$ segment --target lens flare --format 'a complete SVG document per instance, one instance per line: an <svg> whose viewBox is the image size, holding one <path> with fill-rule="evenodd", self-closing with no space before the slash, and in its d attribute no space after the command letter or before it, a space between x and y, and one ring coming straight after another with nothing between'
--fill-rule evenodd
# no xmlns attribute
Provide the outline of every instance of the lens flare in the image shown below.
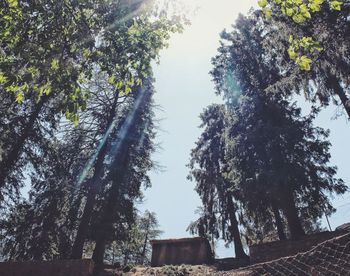
<svg viewBox="0 0 350 276"><path fill-rule="evenodd" d="M133 106L119 131L118 130L117 136L114 141L113 145L108 154L111 158L111 163L119 157L119 153L121 148L124 144L124 142L127 138L131 126L132 126L136 113L139 109L147 93L141 86L136 93L141 93L138 95L136 95L136 99ZM114 130L118 120L118 118L115 118L108 128L106 132L102 138L93 156L89 160L82 171L78 178L77 183L79 187L86 179L88 174L92 168L95 162L100 151L107 141L108 138L112 132Z"/></svg>

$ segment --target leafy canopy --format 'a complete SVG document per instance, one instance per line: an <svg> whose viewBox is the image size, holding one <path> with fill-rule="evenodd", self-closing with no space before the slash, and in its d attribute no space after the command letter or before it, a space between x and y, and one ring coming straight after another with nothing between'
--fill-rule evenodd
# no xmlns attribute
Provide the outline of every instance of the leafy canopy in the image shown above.
<svg viewBox="0 0 350 276"><path fill-rule="evenodd" d="M272 15L280 16L281 15L292 19L292 23L302 24L313 17L317 13L327 9L331 10L340 11L344 2L333 0L260 0L258 3L267 18L272 18ZM288 52L289 56L299 67L302 71L310 71L312 62L323 49L320 42L313 39L312 37L306 36L295 39L290 35Z"/></svg>
<svg viewBox="0 0 350 276"><path fill-rule="evenodd" d="M342 1L332 0L275 0L261 0L257 2L267 17L271 17L273 12L282 12L282 14L292 18L295 23L301 23L306 21L306 20L311 18L314 13L320 12L322 8L326 8L326 3L330 9L335 10L341 10L343 3Z"/></svg>
<svg viewBox="0 0 350 276"><path fill-rule="evenodd" d="M77 1L53 1L49 0L31 1L6 0L0 2L0 23L1 27L0 36L0 91L16 94L15 101L19 104L24 104L31 94L35 94L38 102L44 97L54 97L60 100L59 112L63 113L70 120L77 123L79 119L78 111L85 109L89 93L81 87L91 78L93 70L98 67L109 75L109 80L123 93L127 94L131 92L133 86L141 84L141 79L150 75L150 62L157 57L160 49L164 47L171 31L180 30L180 24L170 19L163 17L154 18L141 4L148 1L138 1L136 5L127 5L125 1L100 0Z"/></svg>

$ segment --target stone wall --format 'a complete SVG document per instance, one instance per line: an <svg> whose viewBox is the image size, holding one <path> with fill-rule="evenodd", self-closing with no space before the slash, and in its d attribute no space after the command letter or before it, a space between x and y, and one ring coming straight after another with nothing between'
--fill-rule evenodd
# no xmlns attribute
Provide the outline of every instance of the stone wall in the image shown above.
<svg viewBox="0 0 350 276"><path fill-rule="evenodd" d="M152 247L152 259L151 264L152 266L175 265L185 264L196 265L206 264L211 263L213 259L210 245L207 239L201 238L186 238L182 239L158 240L151 241Z"/></svg>
<svg viewBox="0 0 350 276"><path fill-rule="evenodd" d="M251 246L249 247L250 255L250 260L251 264L255 264L274 260L282 257L291 256L301 252L305 252L308 251L318 244L335 237L343 235L349 232L345 231L340 231L328 232L329 231L306 236L299 240L294 240L278 241L256 245Z"/></svg>
<svg viewBox="0 0 350 276"><path fill-rule="evenodd" d="M45 261L11 262L4 262L0 263L0 275L3 276L93 276L93 269L94 265L92 260L69 260L65 261Z"/></svg>
<svg viewBox="0 0 350 276"><path fill-rule="evenodd" d="M309 251L288 257L281 258L277 260L269 262L253 265L240 270L219 273L213 274L216 276L259 276L263 275L270 276L283 276L287 275L310 276L343 276L350 275L350 234L348 231L347 234L343 235L337 237L319 244Z"/></svg>
<svg viewBox="0 0 350 276"><path fill-rule="evenodd" d="M235 276L239 275L250 276L273 275L276 276L293 275L304 276L343 276L350 275L350 234L348 231L347 234L339 236L330 240L324 242L314 247L312 250L292 256L281 258L277 260L269 262L258 264L238 270L213 275L228 276Z"/></svg>

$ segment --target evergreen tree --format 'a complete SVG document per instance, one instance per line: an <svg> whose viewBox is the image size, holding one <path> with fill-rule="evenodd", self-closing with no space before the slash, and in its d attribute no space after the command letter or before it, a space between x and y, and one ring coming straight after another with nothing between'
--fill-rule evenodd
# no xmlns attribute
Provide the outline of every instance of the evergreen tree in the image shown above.
<svg viewBox="0 0 350 276"><path fill-rule="evenodd" d="M48 139L43 147L43 151L37 161L35 162L36 166L31 168L29 178L31 184L31 188L29 192L29 198L19 205L19 207L12 207L3 218L5 237L5 251L12 252L9 256L17 260L45 259L68 258L71 250L71 246L82 197L84 194L84 187L79 187L76 183L76 179L94 148L95 141L91 142L89 137L93 129L84 129L82 124L77 128L73 127L70 123L65 126L60 127L59 132L55 132L55 137ZM18 222L17 230L13 231L13 220L18 212L24 213L25 220ZM15 247L15 242L23 235L22 231L26 227L26 243L21 243L21 247ZM27 206L27 211L20 207L24 204ZM25 227L19 226L22 224L28 225ZM64 139L59 138L63 135Z"/></svg>
<svg viewBox="0 0 350 276"><path fill-rule="evenodd" d="M102 263L105 244L111 239L112 228L125 224L131 224L134 220L134 201L141 197L140 184L151 185L146 172L154 166L148 155L153 151L154 137L151 104L153 89L150 79L152 74L151 62L156 59L161 48L165 46L170 33L180 29L180 22L171 20L157 11L152 10L153 5L144 6L146 1L95 1L67 3L12 1L4 1L0 5L1 20L5 22L1 38L0 85L1 98L7 99L0 103L1 120L0 154L0 202L8 197L17 200L25 177L31 181L30 198L16 207L11 207L2 213L1 221L4 226L5 252L12 259L31 259L82 258L85 240L96 241L96 255ZM103 236L99 235L106 224L107 228ZM9 39L8 33L14 34L15 39ZM18 227L11 229L15 220ZM21 55L23 46L27 55ZM69 121L78 125L73 126Z"/></svg>
<svg viewBox="0 0 350 276"><path fill-rule="evenodd" d="M18 215L17 207L11 211L9 217L3 220L6 239L5 254L9 257L19 260L30 259L45 259L66 258L70 256L72 251L72 244L76 237L77 228L82 222L80 214L90 190L91 180L95 176L87 168L90 156L94 155L96 144L104 140L108 146L104 154L100 172L104 174L97 183L99 190L96 196L86 228L86 234L83 241L96 241L102 233L107 242L113 238L113 231L119 228L125 228L124 224L131 225L134 221L134 201L139 199L142 195L140 188L142 183L147 187L151 184L146 172L154 166L149 157L154 148L153 141L154 136L153 113L151 109L152 103L150 99L153 89L152 84L144 85L143 93L122 95L115 100L114 90L102 75L88 88L92 90L88 108L80 114L81 122L78 127L63 122L56 134L58 138L54 142L48 141L44 155L40 158L45 162L33 170L31 178L32 186L29 200L24 203L28 206L27 210L20 208L20 215L26 219L16 222L18 232L11 228ZM121 158L125 180L122 181L112 175L116 158ZM108 216L108 220L105 224L111 223L114 230L103 231L101 219ZM113 123L111 129L107 134L102 133L109 122L108 117L113 112ZM107 200L117 202L114 213L109 209L105 209ZM119 154L126 149L128 153L127 159ZM82 174L85 175L85 180L78 184ZM19 242L21 248L16 244L24 236L25 242ZM140 95L144 100L137 101ZM136 103L139 111L134 110ZM146 95L149 100L144 102Z"/></svg>
<svg viewBox="0 0 350 276"><path fill-rule="evenodd" d="M109 153L110 157L108 168L105 179L103 179L103 185L109 185L109 191L107 193L100 212L99 224L100 228L97 237L93 258L98 267L102 263L106 245L108 242L108 234L112 231L114 222L110 215L112 212L124 212L129 209L122 205L123 201L116 200L119 195L123 196L125 201L131 206L136 198L140 196L140 187L143 183L146 187L151 183L146 173L154 166L149 156L154 150L153 140L154 136L152 119L153 115L152 110L152 103L153 87L151 81L147 79L142 89L138 90L135 96L135 101L129 110L128 116L116 134L116 138Z"/></svg>
<svg viewBox="0 0 350 276"><path fill-rule="evenodd" d="M222 232L221 237L228 242L234 241L235 254L237 258L243 258L247 257L243 249L236 215L237 207L234 197L234 192L231 188L231 184L224 176L227 163L225 159L226 147L224 139L226 127L226 120L225 116L226 112L224 106L218 105L212 105L203 112L200 117L202 121L201 127L204 128L203 132L191 154L191 161L189 165L191 170L189 178L196 182L196 191L200 196L202 203L204 216L195 224L190 227L192 232L196 232L202 235L213 235L217 239ZM206 231L200 230L201 229L206 229Z"/></svg>
<svg viewBox="0 0 350 276"><path fill-rule="evenodd" d="M278 81L281 77L279 69L271 61L278 57L269 53L269 60L265 59L267 55L263 44L265 34L264 23L254 14L247 18L240 16L236 23L235 30L229 33L222 33L222 45L219 50L219 54L214 60L214 69L212 73L216 84L218 93L224 93L226 98L232 98L230 80L236 80L242 94L238 101L238 105L230 105L232 117L227 137L228 141L229 179L240 192L246 209L266 217L266 210L272 210L274 205L283 212L292 238L297 238L304 234L300 214L301 208L305 207L310 217L319 217L325 212L332 212L333 208L326 193L332 193L343 194L347 189L342 180L334 178L337 168L328 166L330 156L329 151L330 144L326 139L329 133L312 125L316 111L305 117L301 116L301 111L294 104L290 104L280 95L268 94L264 92L266 88Z"/></svg>
<svg viewBox="0 0 350 276"><path fill-rule="evenodd" d="M159 225L155 213L146 211L142 214L138 214L135 221L126 232L126 236L124 236L121 240L120 236L115 236L116 238L112 243L107 246L106 255L105 259L109 262L113 264L117 262L123 266L132 265L148 265L151 260L151 246L150 241L159 237L162 232L159 229Z"/></svg>
<svg viewBox="0 0 350 276"><path fill-rule="evenodd" d="M137 223L138 224L138 228L141 233L141 238L142 244L141 242L142 247L139 263L143 264L142 265L146 264L150 264L151 260L151 254L152 250L151 246L150 241L160 237L159 236L163 233L162 232L159 228L159 224L155 213L154 212L150 212L147 210L142 217L140 217Z"/></svg>
<svg viewBox="0 0 350 276"><path fill-rule="evenodd" d="M321 6L315 14L310 12L312 16L306 18L301 22L295 22L292 17L282 13L276 8L277 4L272 4L274 11L271 18L267 18L261 13L259 13L260 18L265 21L264 27L266 34L264 37L264 44L267 54L267 62L271 62L283 72L281 80L266 90L287 95L294 93L303 93L307 100L314 102L318 101L323 106L327 106L331 101L342 108L350 119L349 76L350 32L349 19L348 19L350 8L348 1L319 1L317 5ZM269 55L273 55L278 52L278 59L270 60ZM332 3L339 3L335 9ZM295 8L296 4L291 4Z"/></svg>
<svg viewBox="0 0 350 276"><path fill-rule="evenodd" d="M40 135L52 132L62 119L63 114L68 120L78 124L80 110L86 109L91 90L83 88L92 79L95 70L102 71L114 89L116 95L127 94L142 84L142 80L151 75L151 62L156 59L161 48L165 46L170 32L178 30L180 23L159 16L152 10L143 5L145 1L76 1L71 3L46 1L14 1L0 2L1 24L2 28L0 36L1 49L0 54L0 93L2 98L9 98L1 104L1 110L10 113L2 118L0 124L0 145L1 149L0 168L0 200L7 196L15 197L22 185L27 165L32 165L33 148L40 151Z"/></svg>

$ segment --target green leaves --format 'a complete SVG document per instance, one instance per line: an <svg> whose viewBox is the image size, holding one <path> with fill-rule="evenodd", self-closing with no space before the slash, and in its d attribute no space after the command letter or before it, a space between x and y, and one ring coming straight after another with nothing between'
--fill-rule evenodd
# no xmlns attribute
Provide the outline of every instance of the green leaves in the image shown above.
<svg viewBox="0 0 350 276"><path fill-rule="evenodd" d="M258 3L258 4L261 8L265 8L266 7L268 3L267 4L267 0L259 0Z"/></svg>
<svg viewBox="0 0 350 276"><path fill-rule="evenodd" d="M331 1L330 3L330 7L331 9L340 11L341 10L341 6L343 3L344 2L336 1Z"/></svg>
<svg viewBox="0 0 350 276"><path fill-rule="evenodd" d="M288 48L288 52L290 59L295 60L297 59L298 55L295 51L295 48L291 46Z"/></svg>
<svg viewBox="0 0 350 276"><path fill-rule="evenodd" d="M22 11L19 5L18 0L3 0L4 4L7 3L8 6L11 14L4 14L3 20L10 22L13 20L13 16L16 16L21 17L22 15Z"/></svg>
<svg viewBox="0 0 350 276"><path fill-rule="evenodd" d="M322 4L327 1L323 0L259 0L258 4L262 9L264 13L267 17L271 17L273 12L281 12L285 15L292 18L294 22L299 24L304 22L312 17L312 13L321 12ZM328 0L329 8L335 10L341 10L341 5L342 7L343 2L339 1Z"/></svg>
<svg viewBox="0 0 350 276"><path fill-rule="evenodd" d="M55 58L54 58L51 63L51 68L54 72L55 71L59 69L59 60Z"/></svg>
<svg viewBox="0 0 350 276"><path fill-rule="evenodd" d="M49 95L51 93L52 89L51 82L49 81L43 85L39 88L39 95L40 97L44 95Z"/></svg>
<svg viewBox="0 0 350 276"><path fill-rule="evenodd" d="M115 75L111 75L113 76L109 76L108 79L108 83L111 84L115 84L116 79L117 79Z"/></svg>
<svg viewBox="0 0 350 276"><path fill-rule="evenodd" d="M296 64L298 64L301 70L310 71L311 67L312 60L306 56L304 54L303 56L299 57L296 58Z"/></svg>
<svg viewBox="0 0 350 276"><path fill-rule="evenodd" d="M321 9L321 5L323 4L324 0L311 0L313 1L309 1L308 8L311 8L309 9L313 12L319 12Z"/></svg>
<svg viewBox="0 0 350 276"><path fill-rule="evenodd" d="M300 14L305 18L311 18L311 15L308 7L304 4L302 4L302 6L301 4L299 8L300 10Z"/></svg>
<svg viewBox="0 0 350 276"><path fill-rule="evenodd" d="M123 95L124 96L129 94L132 90L130 86L126 85L124 91L122 91L121 95Z"/></svg>
<svg viewBox="0 0 350 276"><path fill-rule="evenodd" d="M301 23L305 21L306 17L305 17L301 14L295 14L292 18L294 22L299 23Z"/></svg>
<svg viewBox="0 0 350 276"><path fill-rule="evenodd" d="M267 18L271 18L272 16L272 10L267 8L266 8L264 9L263 10L263 11L265 15Z"/></svg>
<svg viewBox="0 0 350 276"><path fill-rule="evenodd" d="M77 113L75 112L66 111L65 113L65 117L70 121L76 126L78 126L79 122L79 117Z"/></svg>
<svg viewBox="0 0 350 276"><path fill-rule="evenodd" d="M311 69L312 60L307 54L311 55L312 54L316 54L322 51L323 49L321 46L320 42L313 40L313 38L309 37L303 37L300 39L294 39L292 35L289 37L289 41L290 45L287 51L290 58L292 60L299 66L301 70L308 71L312 70Z"/></svg>
<svg viewBox="0 0 350 276"><path fill-rule="evenodd" d="M292 19L293 23L302 24L307 20L312 18L312 15L321 11L321 9L327 7L326 2L330 9L340 11L343 4L343 1L331 0L267 0L265 1L258 1L259 5L267 18L271 17L273 13L281 13ZM302 39L289 41L290 45L287 51L290 58L298 65L301 70L306 71L311 70L312 61L319 52L323 51L323 48L320 43L314 40L310 37L302 37Z"/></svg>
<svg viewBox="0 0 350 276"><path fill-rule="evenodd" d="M20 92L27 98L25 93L36 93L35 99L48 95L53 100L58 100L61 114L67 114L72 121L76 122L76 116L86 104L86 93L76 93L75 89L91 78L94 70L100 70L111 76L108 80L115 90L123 94L128 94L132 91L134 86L141 83L140 79L148 77L151 71L151 62L158 57L160 49L166 46L166 42L169 38L169 33L175 31L179 28L180 23L164 18L151 18L148 14L141 12L134 19L132 12L134 7L127 5L122 8L111 0L89 0L82 6L79 1L67 2L41 0L28 2L23 10L18 0L5 0L0 3L0 36L1 48L7 52L0 52L0 83L6 91L14 93ZM27 84L28 89L20 90L23 84ZM22 103L21 95L16 103Z"/></svg>
<svg viewBox="0 0 350 276"><path fill-rule="evenodd" d="M4 73L0 72L0 84L5 84L8 80Z"/></svg>
<svg viewBox="0 0 350 276"><path fill-rule="evenodd" d="M39 76L40 74L40 73L39 69L32 66L31 66L27 68L28 73L30 73L32 78L34 79L35 78Z"/></svg>
<svg viewBox="0 0 350 276"><path fill-rule="evenodd" d="M8 4L10 8L14 8L18 7L18 0L7 0Z"/></svg>
<svg viewBox="0 0 350 276"><path fill-rule="evenodd" d="M24 101L24 97L23 93L20 92L16 94L15 102L16 101L18 103L22 103Z"/></svg>

